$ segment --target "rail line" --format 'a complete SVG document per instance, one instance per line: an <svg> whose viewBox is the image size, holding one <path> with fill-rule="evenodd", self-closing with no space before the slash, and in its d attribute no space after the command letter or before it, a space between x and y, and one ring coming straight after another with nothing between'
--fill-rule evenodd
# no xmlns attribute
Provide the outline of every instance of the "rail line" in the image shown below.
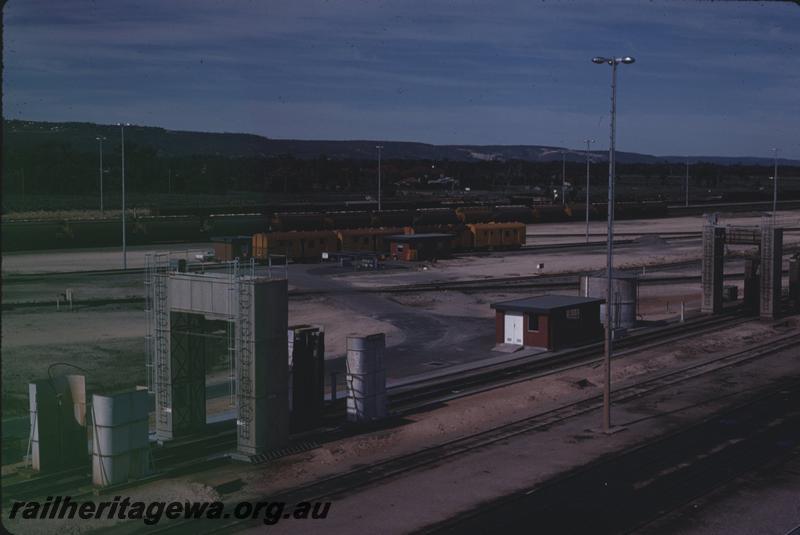
<svg viewBox="0 0 800 535"><path fill-rule="evenodd" d="M600 409L602 395L597 395L487 430L364 467L326 478L269 497L269 501L282 501L288 503L297 503L301 501L319 501L369 486L379 481L398 476L496 443L523 434L560 423L568 419ZM707 375L723 369L738 366L795 346L800 338L800 333L792 333L749 348L633 383L618 387L612 395L613 403L623 403L692 379ZM196 521L182 521L162 526L156 533L225 533L253 525L251 520L223 520L202 524Z"/></svg>

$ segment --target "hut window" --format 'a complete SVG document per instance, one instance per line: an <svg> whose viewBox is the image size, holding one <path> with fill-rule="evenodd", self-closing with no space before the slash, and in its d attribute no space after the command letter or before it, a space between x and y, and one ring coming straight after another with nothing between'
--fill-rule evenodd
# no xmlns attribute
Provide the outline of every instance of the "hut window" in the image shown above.
<svg viewBox="0 0 800 535"><path fill-rule="evenodd" d="M531 313L532 314L528 314L528 331L538 332L539 328L539 315Z"/></svg>
<svg viewBox="0 0 800 535"><path fill-rule="evenodd" d="M578 308L571 308L566 310L566 318L570 320L579 320L580 318L580 309Z"/></svg>

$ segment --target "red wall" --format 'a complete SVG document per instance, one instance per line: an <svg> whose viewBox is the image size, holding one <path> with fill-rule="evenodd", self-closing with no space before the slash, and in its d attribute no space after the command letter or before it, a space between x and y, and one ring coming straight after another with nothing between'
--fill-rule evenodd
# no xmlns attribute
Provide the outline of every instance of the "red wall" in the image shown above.
<svg viewBox="0 0 800 535"><path fill-rule="evenodd" d="M500 344L504 343L504 318L505 314L501 311L496 311L495 323L496 333L496 343Z"/></svg>
<svg viewBox="0 0 800 535"><path fill-rule="evenodd" d="M543 314L539 314L539 327L538 331L529 331L528 328L529 314L525 312L523 320L523 342L524 346L544 347L551 348L550 331L550 324L549 317Z"/></svg>

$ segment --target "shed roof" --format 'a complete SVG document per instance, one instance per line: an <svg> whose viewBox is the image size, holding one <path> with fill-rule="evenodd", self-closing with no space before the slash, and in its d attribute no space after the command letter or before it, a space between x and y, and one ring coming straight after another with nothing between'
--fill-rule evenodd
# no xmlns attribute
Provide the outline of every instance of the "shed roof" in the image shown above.
<svg viewBox="0 0 800 535"><path fill-rule="evenodd" d="M605 299L565 295L549 294L495 303L491 305L491 308L502 311L546 313L556 310L570 308L582 305L604 303Z"/></svg>

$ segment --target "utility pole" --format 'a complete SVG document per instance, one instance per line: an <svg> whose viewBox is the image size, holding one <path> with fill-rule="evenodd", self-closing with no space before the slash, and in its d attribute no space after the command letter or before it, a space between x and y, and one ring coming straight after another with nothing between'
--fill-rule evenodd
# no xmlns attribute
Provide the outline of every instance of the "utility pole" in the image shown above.
<svg viewBox="0 0 800 535"><path fill-rule="evenodd" d="M586 153L586 190L585 213L585 218L586 228L585 232L586 236L586 243L588 246L589 240L589 223L590 201L590 144L596 141L592 139L586 139L585 141L587 146Z"/></svg>
<svg viewBox="0 0 800 535"><path fill-rule="evenodd" d="M774 226L777 209L778 180L778 165L777 160L778 148L771 148L774 155L773 191L773 205L772 216L773 224Z"/></svg>
<svg viewBox="0 0 800 535"><path fill-rule="evenodd" d="M603 406L603 429L604 433L610 433L611 429L610 399L611 395L611 362L613 347L612 339L613 335L614 310L613 295L613 233L614 211L615 159L616 96L616 85L617 67L619 63L631 64L635 61L633 57L612 58L596 57L591 60L597 64L609 64L612 68L611 93L611 107L609 165L608 203L607 266L606 325L605 334L604 377Z"/></svg>
<svg viewBox="0 0 800 535"><path fill-rule="evenodd" d="M124 129L125 126L130 126L130 123L119 123L121 130L121 180L122 200L121 198L122 206L122 243L123 265L123 269L127 270L126 230L126 206L125 197L126 193L125 182L125 152Z"/></svg>
<svg viewBox="0 0 800 535"><path fill-rule="evenodd" d="M689 205L689 162L687 159L686 164L685 189L685 206L688 207Z"/></svg>
<svg viewBox="0 0 800 535"><path fill-rule="evenodd" d="M566 205L566 190L565 169L565 151L562 150L562 205Z"/></svg>
<svg viewBox="0 0 800 535"><path fill-rule="evenodd" d="M381 211L382 207L381 202L381 151L383 147L382 145L376 145L377 152L378 168L378 211Z"/></svg>
<svg viewBox="0 0 800 535"><path fill-rule="evenodd" d="M103 180L103 141L107 138L100 136L96 137L99 143L99 182L100 202L100 206L101 216L105 215L104 214L104 203Z"/></svg>

